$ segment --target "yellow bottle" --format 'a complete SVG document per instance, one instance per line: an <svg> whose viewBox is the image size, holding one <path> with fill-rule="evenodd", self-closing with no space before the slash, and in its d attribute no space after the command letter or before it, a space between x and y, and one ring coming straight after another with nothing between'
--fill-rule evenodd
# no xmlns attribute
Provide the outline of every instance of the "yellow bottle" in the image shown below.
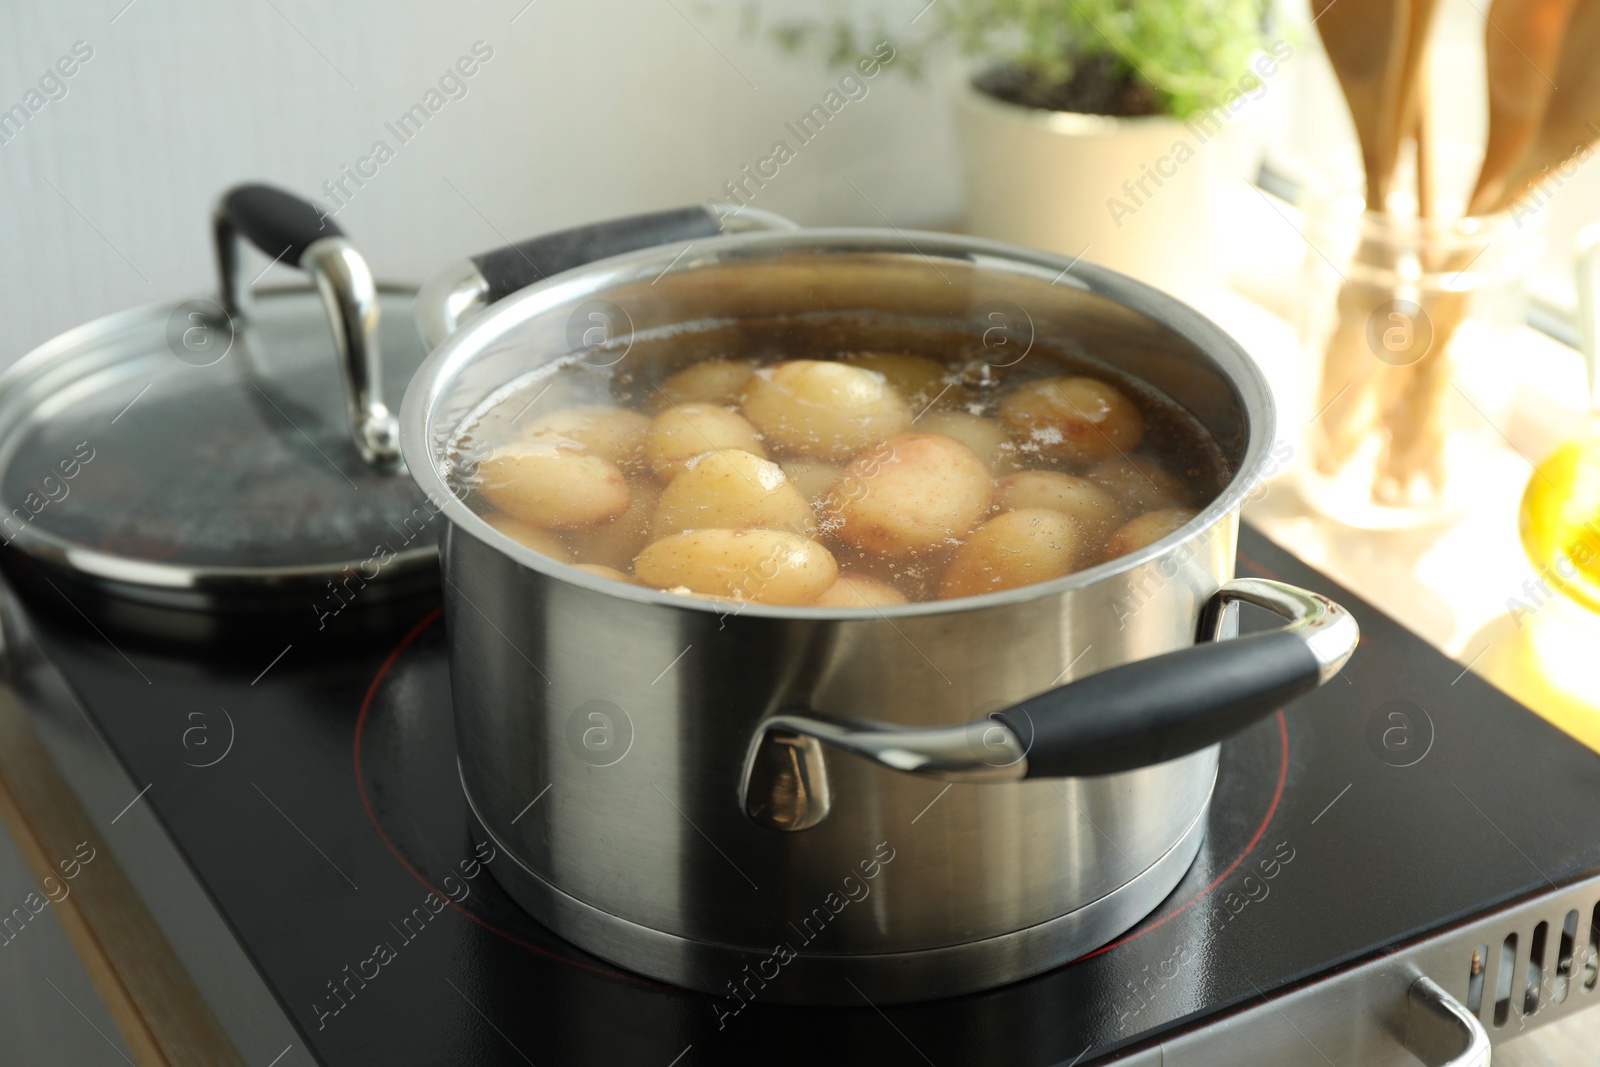
<svg viewBox="0 0 1600 1067"><path fill-rule="evenodd" d="M1581 346L1587 365L1592 404L1590 419L1583 433L1565 443L1535 471L1524 492L1520 515L1520 535L1530 560L1549 585L1591 612L1600 613L1600 222L1585 227L1577 236L1576 278Z"/></svg>
<svg viewBox="0 0 1600 1067"><path fill-rule="evenodd" d="M1525 490L1521 503L1520 530L1524 548L1536 569L1547 578L1551 585L1589 610L1600 614L1600 417L1594 417L1583 435L1564 444L1536 470Z"/></svg>

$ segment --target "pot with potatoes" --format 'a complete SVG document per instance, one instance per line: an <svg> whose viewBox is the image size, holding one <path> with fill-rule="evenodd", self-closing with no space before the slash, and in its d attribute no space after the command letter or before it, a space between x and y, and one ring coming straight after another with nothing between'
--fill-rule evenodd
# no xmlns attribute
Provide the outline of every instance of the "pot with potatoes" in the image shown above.
<svg viewBox="0 0 1600 1067"><path fill-rule="evenodd" d="M407 390L401 418L405 461L447 523L441 557L460 771L476 833L506 853L494 876L537 919L587 951L638 973L742 1001L884 1003L955 995L1007 983L1071 960L1131 928L1175 887L1200 848L1223 740L1333 676L1356 647L1357 629L1347 612L1315 592L1233 575L1239 502L1269 467L1274 408L1259 370L1225 333L1168 295L1086 263L962 236L856 229L800 230L767 216L697 208L605 223L493 252L443 272L419 296L419 325L436 347ZM1237 636L1240 601L1281 616L1280 627Z"/></svg>

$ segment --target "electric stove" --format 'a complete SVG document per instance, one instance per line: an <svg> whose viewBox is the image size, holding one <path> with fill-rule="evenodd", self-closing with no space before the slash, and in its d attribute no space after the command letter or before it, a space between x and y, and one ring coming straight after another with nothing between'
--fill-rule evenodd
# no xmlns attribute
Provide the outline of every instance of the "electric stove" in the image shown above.
<svg viewBox="0 0 1600 1067"><path fill-rule="evenodd" d="M577 950L535 924L500 891L492 871L512 860L473 840L457 774L442 618L435 607L385 608L393 626L374 638L370 626L255 625L205 647L141 642L83 616L75 590L21 581L9 638L40 653L15 656L12 683L66 777L246 1058L288 1064L819 1064L1363 1064L1453 1062L1460 1053L1416 982L1429 977L1498 1041L1600 1002L1600 758L1247 527L1238 570L1323 591L1352 610L1364 631L1361 647L1340 678L1226 743L1203 849L1182 883L1154 912L1109 945L1037 977L986 993L917 1005L806 1009L764 1003L758 982L712 997L638 978Z"/></svg>

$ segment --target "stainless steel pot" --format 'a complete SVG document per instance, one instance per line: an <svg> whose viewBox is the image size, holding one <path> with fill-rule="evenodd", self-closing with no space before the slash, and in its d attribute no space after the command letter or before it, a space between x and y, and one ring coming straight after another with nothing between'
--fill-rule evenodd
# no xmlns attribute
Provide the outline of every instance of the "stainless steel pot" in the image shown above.
<svg viewBox="0 0 1600 1067"><path fill-rule="evenodd" d="M424 333L454 330L414 377L401 410L402 451L413 474L450 520L442 555L461 777L480 832L508 855L495 876L539 920L593 954L647 975L723 995L723 1013L752 1000L858 1003L940 997L994 986L1045 970L1112 939L1146 914L1179 882L1201 843L1222 739L1335 674L1356 646L1355 622L1326 598L1272 582L1232 579L1239 503L1266 466L1274 415L1265 382L1247 356L1217 328L1168 296L1102 269L987 241L935 234L850 229L719 234L718 212L698 209L614 222L500 251L443 272L418 298ZM520 547L458 500L456 437L481 409L572 360L613 367L613 382L647 383L706 353L705 340L818 325L861 346L927 331L1004 332L1007 359L1091 358L1138 378L1176 401L1213 435L1233 476L1226 492L1177 533L1129 555L1058 580L980 597L879 609L834 610L715 604L600 579ZM1284 616L1284 629L1225 641L1233 601L1256 603Z"/></svg>

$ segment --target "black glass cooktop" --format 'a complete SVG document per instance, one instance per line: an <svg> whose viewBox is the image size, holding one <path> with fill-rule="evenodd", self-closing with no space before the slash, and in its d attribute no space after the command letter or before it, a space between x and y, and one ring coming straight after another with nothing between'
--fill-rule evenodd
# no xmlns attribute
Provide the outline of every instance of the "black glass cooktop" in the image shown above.
<svg viewBox="0 0 1600 1067"><path fill-rule="evenodd" d="M960 999L906 1006L808 1009L721 1000L631 976L562 942L519 912L488 873L506 859L472 843L457 782L442 620L422 605L381 641L263 630L200 656L117 645L36 594L27 600L40 638L167 829L310 1047L325 1064L775 1064L802 1063L1080 1065L1600 867L1600 837L1589 820L1551 815L1600 809L1600 759L1250 529L1242 535L1240 573L1280 579L1327 592L1357 614L1364 641L1341 678L1226 744L1205 843L1189 875L1155 912L1110 946L1031 980ZM177 742L199 711L211 725L210 748Z"/></svg>

